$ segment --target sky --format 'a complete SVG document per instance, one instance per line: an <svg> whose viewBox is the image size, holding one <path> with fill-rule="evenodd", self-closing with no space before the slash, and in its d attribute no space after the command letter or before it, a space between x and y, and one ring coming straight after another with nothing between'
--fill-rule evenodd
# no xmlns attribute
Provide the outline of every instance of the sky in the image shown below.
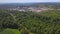
<svg viewBox="0 0 60 34"><path fill-rule="evenodd" d="M0 0L0 3L26 3L37 2L60 2L60 0Z"/></svg>

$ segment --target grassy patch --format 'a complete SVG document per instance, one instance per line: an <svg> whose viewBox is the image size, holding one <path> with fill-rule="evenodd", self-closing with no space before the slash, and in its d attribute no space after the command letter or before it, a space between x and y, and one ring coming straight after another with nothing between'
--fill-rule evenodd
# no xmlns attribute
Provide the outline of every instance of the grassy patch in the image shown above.
<svg viewBox="0 0 60 34"><path fill-rule="evenodd" d="M20 34L20 32L16 29L5 29L4 31L0 32L0 34Z"/></svg>

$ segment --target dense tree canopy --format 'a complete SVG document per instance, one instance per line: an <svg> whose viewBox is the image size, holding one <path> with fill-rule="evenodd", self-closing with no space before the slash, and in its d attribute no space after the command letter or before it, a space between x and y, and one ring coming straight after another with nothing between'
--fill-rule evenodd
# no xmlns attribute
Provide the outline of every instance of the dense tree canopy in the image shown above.
<svg viewBox="0 0 60 34"><path fill-rule="evenodd" d="M18 29L21 33L22 34L31 34L29 33L34 34L60 34L60 11L58 10L50 10L46 11L42 12L44 11L37 13L39 12L31 12L27 11L25 12L21 11L23 12L18 11L14 11L4 10L0 10L0 29L2 30L7 28L14 29Z"/></svg>

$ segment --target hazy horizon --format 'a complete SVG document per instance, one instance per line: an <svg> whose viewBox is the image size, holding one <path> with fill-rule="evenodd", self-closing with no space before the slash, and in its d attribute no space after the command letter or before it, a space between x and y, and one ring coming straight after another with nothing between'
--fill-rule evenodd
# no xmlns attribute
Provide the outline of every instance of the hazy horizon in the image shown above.
<svg viewBox="0 0 60 34"><path fill-rule="evenodd" d="M37 2L35 3L40 2L60 2L60 0L0 0L0 3L34 3Z"/></svg>

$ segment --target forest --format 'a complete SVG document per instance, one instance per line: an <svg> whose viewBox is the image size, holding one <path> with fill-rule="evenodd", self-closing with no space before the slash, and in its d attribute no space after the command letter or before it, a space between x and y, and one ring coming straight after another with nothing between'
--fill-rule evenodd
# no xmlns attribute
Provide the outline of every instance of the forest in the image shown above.
<svg viewBox="0 0 60 34"><path fill-rule="evenodd" d="M60 34L60 10L50 10L39 12L26 11L26 12L21 11L21 12L16 10L16 11L2 10L0 10L0 34Z"/></svg>

